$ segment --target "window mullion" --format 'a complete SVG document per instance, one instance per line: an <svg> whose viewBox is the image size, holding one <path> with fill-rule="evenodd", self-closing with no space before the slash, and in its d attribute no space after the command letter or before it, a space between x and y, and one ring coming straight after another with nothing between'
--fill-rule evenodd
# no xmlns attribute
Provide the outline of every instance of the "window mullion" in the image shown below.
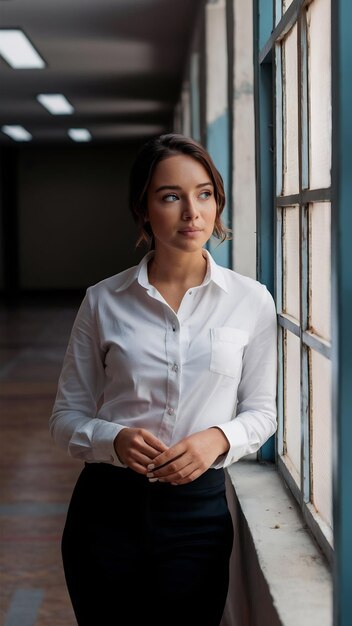
<svg viewBox="0 0 352 626"><path fill-rule="evenodd" d="M300 280L301 288L300 297L301 351L301 475L301 482L302 502L309 502L311 494L311 481L310 410L310 383L309 350L303 342L302 336L308 325L308 278L309 270L308 265L309 261L308 240L308 217L307 208L302 201L302 189L309 187L308 150L308 94L307 71L307 37L305 25L305 11L303 7L297 21L298 31L297 35L298 81L298 105L299 177L300 215Z"/></svg>
<svg viewBox="0 0 352 626"><path fill-rule="evenodd" d="M306 205L302 205L300 209L301 217L301 478L302 500L306 503L310 502L311 490L311 457L310 434L311 427L310 420L310 388L311 382L309 362L309 349L303 341L303 334L308 325L308 261L309 257L308 242L308 211Z"/></svg>
<svg viewBox="0 0 352 626"><path fill-rule="evenodd" d="M282 54L281 43L275 45L275 94L275 135L276 139L275 144L275 159L276 163L275 174L275 182L276 196L280 196L282 194L283 186L283 108L282 85Z"/></svg>
<svg viewBox="0 0 352 626"><path fill-rule="evenodd" d="M301 189L304 190L309 188L309 143L308 104L308 70L307 35L306 10L303 8L299 21L300 25L300 44L299 48L300 54L300 65L301 105L301 122L300 126L301 134Z"/></svg>

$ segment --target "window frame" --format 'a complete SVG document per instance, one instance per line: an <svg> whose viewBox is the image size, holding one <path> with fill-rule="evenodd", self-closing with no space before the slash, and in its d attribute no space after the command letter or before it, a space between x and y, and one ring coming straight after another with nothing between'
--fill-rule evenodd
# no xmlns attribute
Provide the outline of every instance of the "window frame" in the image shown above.
<svg viewBox="0 0 352 626"><path fill-rule="evenodd" d="M308 326L308 283L309 273L308 224L310 204L316 202L332 202L332 187L313 190L308 189L309 173L308 108L308 59L305 9L313 0L294 0L285 13L281 13L281 0L256 0L254 14L255 42L254 50L256 119L258 240L258 279L266 284L275 296L278 314L278 429L275 441L275 452L265 444L258 459L275 461L279 471L295 497L307 524L331 566L334 560L333 536L311 502L311 473L309 385L309 352L311 348L332 361L332 348L330 343L309 331ZM281 196L283 169L282 138L283 134L282 69L281 42L297 23L298 121L299 168L299 193ZM285 331L294 333L301 341L301 392L300 396L301 410L301 479L299 487L284 461L283 419L284 407L283 336ZM285 207L299 206L300 256L299 260L300 282L300 323L282 312L282 215Z"/></svg>

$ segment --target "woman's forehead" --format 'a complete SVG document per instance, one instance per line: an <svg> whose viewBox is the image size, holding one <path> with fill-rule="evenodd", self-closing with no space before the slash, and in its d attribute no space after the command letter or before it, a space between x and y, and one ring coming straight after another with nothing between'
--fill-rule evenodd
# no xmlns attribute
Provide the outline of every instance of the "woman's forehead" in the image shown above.
<svg viewBox="0 0 352 626"><path fill-rule="evenodd" d="M169 184L180 185L182 182L189 183L195 182L197 184L202 183L211 182L211 178L204 165L192 156L181 154L170 156L158 162L153 173L151 184L154 185L165 185Z"/></svg>

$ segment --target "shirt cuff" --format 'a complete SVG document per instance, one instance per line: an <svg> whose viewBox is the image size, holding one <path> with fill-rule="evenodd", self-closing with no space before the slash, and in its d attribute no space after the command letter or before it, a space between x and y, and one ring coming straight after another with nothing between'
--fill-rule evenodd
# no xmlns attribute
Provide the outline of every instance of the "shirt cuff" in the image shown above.
<svg viewBox="0 0 352 626"><path fill-rule="evenodd" d="M214 466L215 469L225 467L237 461L248 453L248 435L243 425L234 418L231 422L216 427L220 428L230 443L230 447L227 453L221 456L221 461ZM235 441L235 443L231 445L231 441Z"/></svg>
<svg viewBox="0 0 352 626"><path fill-rule="evenodd" d="M103 420L100 419L94 430L92 445L94 452L94 456L99 462L102 458L106 462L116 466L125 468L128 466L122 463L115 451L114 444L114 440L118 434L125 426Z"/></svg>

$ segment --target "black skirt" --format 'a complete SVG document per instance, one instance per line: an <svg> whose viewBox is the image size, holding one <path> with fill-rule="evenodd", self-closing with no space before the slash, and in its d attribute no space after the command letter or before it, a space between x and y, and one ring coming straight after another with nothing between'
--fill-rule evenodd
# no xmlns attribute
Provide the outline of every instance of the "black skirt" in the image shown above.
<svg viewBox="0 0 352 626"><path fill-rule="evenodd" d="M71 499L62 539L62 555L67 586L79 626L219 626L228 592L229 562L233 539L232 521L226 499L224 470L210 469L192 483L177 486L158 482L150 483L146 477L131 470L102 463L86 464L79 477Z"/></svg>

